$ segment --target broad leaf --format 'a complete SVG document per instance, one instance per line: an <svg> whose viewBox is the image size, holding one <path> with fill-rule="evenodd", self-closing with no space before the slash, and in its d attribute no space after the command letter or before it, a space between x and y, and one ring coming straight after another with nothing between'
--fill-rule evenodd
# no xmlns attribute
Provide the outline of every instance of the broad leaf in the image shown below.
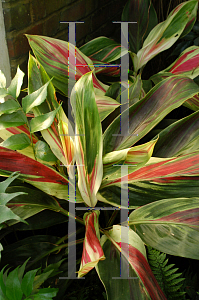
<svg viewBox="0 0 199 300"><path fill-rule="evenodd" d="M60 174L56 170L45 165L21 154L11 150L1 147L0 148L0 174L6 176L10 173L17 170L21 173L20 178L41 190L49 194L58 198L68 200L68 180L65 176ZM78 189L76 189L76 202L82 202L82 199L79 193Z"/></svg>
<svg viewBox="0 0 199 300"><path fill-rule="evenodd" d="M173 199L164 199L147 205L137 209L130 214L129 219L129 225L142 239L145 243L160 251L173 255L195 259L199 259L198 249L199 237L199 219L198 215L199 211L198 207L199 205L199 198L175 198Z"/></svg>
<svg viewBox="0 0 199 300"><path fill-rule="evenodd" d="M42 141L38 141L35 145L34 150L35 150L35 154L37 158L45 162L53 162L55 164L57 162L57 158L56 157L52 152L49 147L48 144Z"/></svg>
<svg viewBox="0 0 199 300"><path fill-rule="evenodd" d="M76 65L70 65L70 69L75 75L77 80L84 74L92 70L93 70L93 65L91 60L87 57L76 47L68 42L48 37L32 35L26 35L33 51L37 59L42 65L50 77L53 77L53 83L56 88L66 95L68 95L68 70L69 48L70 44L70 50L72 50L75 56L76 60ZM98 81L93 73L93 80L94 86L101 89L105 92L108 87Z"/></svg>
<svg viewBox="0 0 199 300"><path fill-rule="evenodd" d="M51 126L58 111L60 107L58 107L58 108L51 112L47 113L43 115L38 116L32 119L31 119L30 123L31 133L34 132L41 131L50 127Z"/></svg>
<svg viewBox="0 0 199 300"><path fill-rule="evenodd" d="M28 95L22 99L22 105L25 113L28 113L33 107L38 106L42 103L43 103L46 98L47 94L47 89L49 82L47 82L47 83L36 91Z"/></svg>
<svg viewBox="0 0 199 300"><path fill-rule="evenodd" d="M163 130L158 134L159 138L154 151L154 156L161 157L170 157L182 155L190 153L199 150L199 111L198 111L172 124Z"/></svg>
<svg viewBox="0 0 199 300"><path fill-rule="evenodd" d="M10 99L4 102L5 103L0 103L0 115L1 115L5 113L6 114L10 114L14 112L20 107L18 103L14 100L12 99Z"/></svg>
<svg viewBox="0 0 199 300"><path fill-rule="evenodd" d="M75 139L76 155L77 167L79 176L78 177L78 186L81 193L82 197L87 205L91 206L95 206L97 202L96 195L101 183L103 170L102 159L102 133L101 124L97 107L95 100L95 96L94 91L92 80L92 73L88 73L81 77L81 78L76 84L72 91L71 96L71 102L73 110L75 116L76 126L76 134Z"/></svg>
<svg viewBox="0 0 199 300"><path fill-rule="evenodd" d="M145 38L153 28L153 27L157 25L158 22L156 13L154 9L153 5L150 0L129 0L126 4L123 11L122 16L122 21L135 22L137 23L133 24L129 24L129 38L130 50L133 52L137 53L140 49L141 48Z"/></svg>
<svg viewBox="0 0 199 300"><path fill-rule="evenodd" d="M3 142L0 145L3 147L13 150L21 150L28 147L30 144L31 143L29 137L24 133L19 133L21 134L16 134L11 136Z"/></svg>
<svg viewBox="0 0 199 300"><path fill-rule="evenodd" d="M108 231L105 236L102 236L101 243L106 259L106 260L99 262L96 268L99 276L105 287L108 300L114 300L127 299L134 299L138 300L147 299L166 299L155 278L146 259L146 251L143 243L139 236L130 229L122 227L118 225L114 225L112 230ZM120 263L121 259L125 269L121 269L125 273L129 271L129 278L125 279L120 278ZM126 234L123 238L124 242L121 243L121 231Z"/></svg>
<svg viewBox="0 0 199 300"><path fill-rule="evenodd" d="M99 228L99 223L98 219L99 217L100 211L95 211L91 213L89 212L84 214L84 219L86 230L84 242L83 246L83 250L81 262L80 269L78 272L78 277L82 277L95 267L99 261L100 260L104 260L105 258L102 248L99 241L100 237Z"/></svg>
<svg viewBox="0 0 199 300"><path fill-rule="evenodd" d="M150 60L158 54L163 51L169 48L176 42L187 26L187 30L191 30L191 29L194 24L196 18L197 12L198 4L197 0L191 0L181 4L172 11L164 22L160 23L156 26L153 29L149 34L144 42L143 47L138 51L137 56L133 59L135 71L138 71L142 67Z"/></svg>
<svg viewBox="0 0 199 300"><path fill-rule="evenodd" d="M18 112L14 112L10 114L5 114L1 116L0 117L0 130L3 129L11 127L19 126L25 124L27 121L26 117L22 111L20 110L16 111Z"/></svg>
<svg viewBox="0 0 199 300"><path fill-rule="evenodd" d="M122 114L123 119L129 118L129 136L120 136L120 117L119 115L106 130L103 136L104 154L105 154L114 150L121 150L132 146L144 136L156 125L170 112L181 105L189 98L199 93L198 85L194 83L192 79L175 76L163 80L154 87L150 91L144 98L140 100L129 108L129 111L125 110ZM118 134L119 136L113 136L113 134Z"/></svg>

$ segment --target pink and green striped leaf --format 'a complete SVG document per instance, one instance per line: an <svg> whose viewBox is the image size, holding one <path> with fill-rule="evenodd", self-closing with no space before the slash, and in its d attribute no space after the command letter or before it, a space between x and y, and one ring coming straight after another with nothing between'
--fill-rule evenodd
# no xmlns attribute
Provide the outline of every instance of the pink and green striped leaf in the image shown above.
<svg viewBox="0 0 199 300"><path fill-rule="evenodd" d="M111 113L118 107L120 106L120 102L119 104L118 101L115 100L110 97L104 95L104 94L101 90L97 89L94 89L95 95L95 99L97 106L100 118L101 122L102 121Z"/></svg>
<svg viewBox="0 0 199 300"><path fill-rule="evenodd" d="M130 173L139 169L145 165L149 160L152 156L154 147L158 139L158 138L154 140L145 144L121 150L111 152L103 156L103 179L108 180L112 180L119 179L121 176L121 165L125 166L126 164L128 167L128 172ZM102 182L102 187L103 185L103 180Z"/></svg>
<svg viewBox="0 0 199 300"><path fill-rule="evenodd" d="M41 133L46 142L48 143L54 155L65 165L70 165L74 158L73 156L74 152L74 148L72 138L68 139L64 136L60 136L60 134L67 134L65 129L66 125L63 129L61 123L68 124L68 120L61 106L58 112L57 116L58 120L54 118L54 121L49 128L42 130ZM30 55L28 67L29 71L29 93L36 91L49 82L49 77L43 67ZM34 107L33 109L35 116L40 116L46 113L50 112L54 109L57 109L59 106L56 96L54 87L51 81L48 85L47 90L46 101L42 103L39 107ZM66 139L68 140L66 144Z"/></svg>
<svg viewBox="0 0 199 300"><path fill-rule="evenodd" d="M19 178L32 185L36 187L42 191L48 194L56 197L62 199L68 200L68 186L69 182L66 176L59 174L55 169L41 163L23 155L15 151L0 147L0 174L7 177L11 173L17 171L21 173ZM83 202L83 201L79 193L78 189L76 189L76 194L77 196L76 201L79 202Z"/></svg>
<svg viewBox="0 0 199 300"><path fill-rule="evenodd" d="M96 267L97 272L99 277L106 289L107 299L111 300L130 299L142 300L146 299L161 300L166 300L165 296L157 282L153 274L147 261L145 248L144 244L138 235L130 229L118 225L114 225L112 229L107 232L101 239L101 244L106 258L104 261L100 261ZM121 271L129 271L129 278L123 280L120 276L120 264L121 260L125 269ZM123 240L121 244L121 232L125 234L122 238Z"/></svg>
<svg viewBox="0 0 199 300"><path fill-rule="evenodd" d="M122 117L125 119L129 118L129 136L113 136L113 134L120 134L120 115L115 119L106 130L103 135L104 154L117 150L125 149L130 147L140 140L143 137L156 125L170 112L184 103L186 100L195 95L198 94L199 90L198 86L193 80L189 78L185 78L178 76L173 76L162 81L152 88L144 98L140 100L129 108L129 115L127 110L122 113Z"/></svg>
<svg viewBox="0 0 199 300"><path fill-rule="evenodd" d="M156 13L154 9L153 4L148 0L129 0L126 4L123 11L122 16L122 21L127 22L135 22L135 24L129 24L129 38L130 50L135 53L137 53L140 49L145 39L154 26L156 26L158 22Z"/></svg>
<svg viewBox="0 0 199 300"><path fill-rule="evenodd" d="M98 61L106 63L109 63L118 59L122 56L126 54L127 54L127 50L124 47L117 43L113 40L103 36L101 36L90 41L84 45L80 47L81 52L82 52L92 60L94 61Z"/></svg>
<svg viewBox="0 0 199 300"><path fill-rule="evenodd" d="M96 74L100 74L108 76L120 76L120 65L109 63L102 62L97 60L93 60L93 63L95 67L95 72Z"/></svg>
<svg viewBox="0 0 199 300"><path fill-rule="evenodd" d="M69 48L69 43L64 41L48 37L43 36L31 35L26 35L28 39L30 45L37 59L41 64L44 68L49 76L53 78L52 82L56 88L66 95L68 95L68 70ZM75 75L77 80L84 74L94 69L93 64L91 60L86 56L76 47L70 44L70 46L74 53L76 60L76 65L69 66ZM101 89L104 93L108 87L103 84L99 82L93 73L93 83L95 87Z"/></svg>
<svg viewBox="0 0 199 300"><path fill-rule="evenodd" d="M181 75L186 76L193 79L199 75L199 61L198 63L199 57L199 47L197 46L191 46L183 51L177 59L167 68L159 73L152 76L151 79L156 83L160 81L165 78L165 76L177 75Z"/></svg>
<svg viewBox="0 0 199 300"><path fill-rule="evenodd" d="M177 256L187 257L193 259L199 259L198 245L199 241L199 198L175 198L171 199L165 199L141 207L132 212L129 217L129 225L141 238L143 242L162 252Z"/></svg>
<svg viewBox="0 0 199 300"><path fill-rule="evenodd" d="M158 135L159 138L156 144L154 152L154 156L161 157L172 157L191 153L199 150L199 111L198 111L172 124L160 132Z"/></svg>
<svg viewBox="0 0 199 300"><path fill-rule="evenodd" d="M73 112L75 116L76 135L75 138L76 160L78 173L78 186L81 193L82 197L87 205L91 206L95 206L97 202L96 194L100 186L102 178L103 171L102 156L102 131L100 119L95 99L94 89L92 79L92 73L90 72L81 77L74 87L71 94L71 101Z"/></svg>
<svg viewBox="0 0 199 300"><path fill-rule="evenodd" d="M194 111L198 111L199 109L199 95L196 95L192 97L185 102L184 102L183 106L187 107L192 110Z"/></svg>
<svg viewBox="0 0 199 300"><path fill-rule="evenodd" d="M196 19L198 4L198 0L191 0L181 4L170 13L167 19L163 22L154 27L145 40L142 48L138 51L137 56L133 58L134 66L136 72L142 67L150 60L158 54L163 51L171 47L178 39L184 32L185 29L187 34L194 25Z"/></svg>
<svg viewBox="0 0 199 300"><path fill-rule="evenodd" d="M84 220L86 229L85 230L85 237L83 245L83 250L80 268L78 272L78 277L82 277L95 267L99 261L100 260L104 260L105 258L99 239L100 239L99 226L99 217L100 211L95 211L91 213L89 212L84 214Z"/></svg>
<svg viewBox="0 0 199 300"><path fill-rule="evenodd" d="M192 153L184 155L178 157L168 158L160 158L152 157L145 166L118 179L109 182L109 178L104 179L101 187L112 185L121 185L121 179L125 183L133 183L139 181L150 181L154 183L162 182L163 183L171 182L175 183L175 181L188 180L191 182L192 181L198 180L199 176L199 151L197 151Z"/></svg>

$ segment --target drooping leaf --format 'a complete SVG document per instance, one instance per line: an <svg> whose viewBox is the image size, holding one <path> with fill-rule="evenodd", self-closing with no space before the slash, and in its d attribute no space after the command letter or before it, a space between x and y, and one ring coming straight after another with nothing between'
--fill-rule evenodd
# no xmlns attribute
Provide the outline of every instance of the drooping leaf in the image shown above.
<svg viewBox="0 0 199 300"><path fill-rule="evenodd" d="M137 53L140 49L141 48L145 38L153 28L158 23L157 16L152 3L148 0L129 0L126 4L123 11L122 16L122 21L135 22L137 23L133 24L129 24L129 38L130 50L135 53Z"/></svg>
<svg viewBox="0 0 199 300"><path fill-rule="evenodd" d="M123 112L121 117L125 120L125 119L129 118L129 135L125 136L120 136L120 116L117 117L106 130L103 135L103 145L104 154L116 150L121 150L130 147L138 141L166 116L169 112L183 104L187 99L199 93L198 85L194 83L192 79L180 77L181 76L174 76L164 80L159 83L142 99L133 105L128 109ZM114 137L113 134L117 134Z"/></svg>
<svg viewBox="0 0 199 300"><path fill-rule="evenodd" d="M172 199L165 199L140 207L132 212L129 217L129 225L142 239L145 243L156 249L165 253L195 259L199 258L198 252L199 232L199 211L198 207L199 203L199 198L176 198Z"/></svg>
<svg viewBox="0 0 199 300"><path fill-rule="evenodd" d="M166 298L159 286L150 268L146 258L146 251L143 243L136 233L135 233L130 229L118 225L114 225L112 229L107 232L106 236L102 236L101 243L106 259L106 260L99 262L96 268L99 276L105 287L107 296L109 300L113 300L127 299L134 299L138 300L145 299L166 299ZM129 278L122 279L120 271L120 265L121 259L123 263L122 267L123 267L122 271L127 275L129 270ZM121 231L124 235L121 243Z"/></svg>
<svg viewBox="0 0 199 300"><path fill-rule="evenodd" d="M95 99L94 90L92 80L92 73L88 73L81 77L81 78L76 84L72 91L71 96L71 102L73 110L75 116L76 126L76 132L75 141L76 153L77 169L79 174L78 179L78 186L82 196L87 205L91 206L95 206L97 202L96 195L101 183L103 170L102 159L102 131L101 124L97 107Z"/></svg>
<svg viewBox="0 0 199 300"><path fill-rule="evenodd" d="M198 3L196 0L190 0L190 1L182 3L178 6L170 13L168 17L164 22L160 23L154 27L145 40L142 48L138 52L136 57L135 55L133 59L135 71L137 71L142 67L150 60L158 54L163 51L171 47L178 39L184 32L185 29L190 31L194 24L196 17L197 13Z"/></svg>
<svg viewBox="0 0 199 300"><path fill-rule="evenodd" d="M104 260L105 258L99 239L100 239L99 226L99 222L98 220L100 211L95 211L91 213L88 213L90 212L84 214L84 219L86 230L84 242L83 246L83 250L81 262L80 269L78 272L78 277L82 277L95 267L99 261L100 260Z"/></svg>

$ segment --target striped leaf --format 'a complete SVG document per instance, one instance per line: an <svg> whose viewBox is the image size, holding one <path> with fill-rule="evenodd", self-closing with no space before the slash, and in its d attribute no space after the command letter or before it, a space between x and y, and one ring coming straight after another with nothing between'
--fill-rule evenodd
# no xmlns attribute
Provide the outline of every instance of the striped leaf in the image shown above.
<svg viewBox="0 0 199 300"><path fill-rule="evenodd" d="M75 85L72 91L71 96L71 102L73 110L75 116L76 130L75 142L76 154L76 158L78 174L78 186L81 193L82 197L87 205L91 206L95 206L97 202L96 195L101 183L103 170L102 159L102 129L97 106L96 104L91 72L89 72L81 77L81 78Z"/></svg>
<svg viewBox="0 0 199 300"><path fill-rule="evenodd" d="M199 239L199 198L175 198L171 199L164 199L147 205L137 209L130 214L129 219L129 225L142 239L145 243L162 252L174 255L195 259L199 259L198 247Z"/></svg>
<svg viewBox="0 0 199 300"><path fill-rule="evenodd" d="M69 48L69 43L61 40L55 39L49 37L32 35L26 35L28 39L30 45L37 59L45 69L49 77L53 77L52 81L55 87L59 90L66 95L68 95L68 70ZM93 70L93 66L92 61L81 52L78 48L71 44L70 45L70 49L73 49L76 60L76 65L70 66L70 70L72 70L75 75L77 80L84 74L92 70ZM100 89L105 92L107 88L106 86L98 81L93 73L93 83L95 87Z"/></svg>
<svg viewBox="0 0 199 300"><path fill-rule="evenodd" d="M133 183L139 181L151 181L155 183L159 183L176 182L183 180L189 180L191 185L191 181L198 180L199 172L199 151L184 155L175 158L158 158L152 157L145 166L133 172L132 172L125 176L110 182L104 180L102 186L103 187L115 184L119 184L120 186L121 180L124 182Z"/></svg>
<svg viewBox="0 0 199 300"><path fill-rule="evenodd" d="M84 45L80 47L80 49L84 54L85 55L90 57L93 61L97 60L102 62L109 63L118 59L122 56L126 54L127 54L127 50L119 44L117 43L113 40L103 36L101 36L90 41Z"/></svg>
<svg viewBox="0 0 199 300"><path fill-rule="evenodd" d="M126 4L123 11L122 16L122 21L134 22L138 22L134 24L129 24L129 38L130 50L135 53L137 53L140 49L141 48L145 38L146 38L149 33L153 28L158 23L157 16L152 3L148 0L129 0Z"/></svg>
<svg viewBox="0 0 199 300"><path fill-rule="evenodd" d="M70 165L73 159L74 148L72 138L68 139L64 136L59 136L62 134L67 134L66 129L68 125L68 120L61 106L57 115L58 120L54 118L54 120L50 127L41 131L43 137L50 147L54 155L65 165ZM40 89L49 82L49 77L43 67L30 55L29 60L28 66L29 72L29 92L30 94ZM40 116L46 113L50 113L53 109L57 109L59 106L56 96L54 87L51 81L47 88L47 93L46 100L38 107L34 107L33 109L35 116ZM63 129L61 123L66 124ZM66 144L66 139L68 140Z"/></svg>
<svg viewBox="0 0 199 300"><path fill-rule="evenodd" d="M99 239L100 239L99 226L98 220L99 218L100 211L95 211L91 213L89 212L84 214L84 220L86 229L85 230L85 237L83 245L83 250L80 268L78 272L78 277L82 277L95 267L99 261L100 260L104 260L105 258Z"/></svg>
<svg viewBox="0 0 199 300"><path fill-rule="evenodd" d="M125 166L126 165L128 166L128 170L130 174L131 172L139 169L145 165L151 157L153 152L154 147L158 139L152 141L142 145L129 148L122 150L114 151L107 154L103 157L103 179L105 182L115 180L120 178L121 176L121 165ZM103 181L102 182L102 187L103 185Z"/></svg>
<svg viewBox="0 0 199 300"><path fill-rule="evenodd" d="M154 27L147 37L143 44L143 47L138 51L137 56L133 59L134 63L135 71L137 71L142 67L150 60L158 54L163 51L171 47L185 31L185 29L187 34L194 25L197 13L198 4L198 0L190 0L190 1L182 3L171 12L166 20Z"/></svg>
<svg viewBox="0 0 199 300"><path fill-rule="evenodd" d="M199 150L199 111L198 111L172 124L163 130L158 134L159 139L158 140L154 152L154 156L161 157L172 157L187 154Z"/></svg>
<svg viewBox="0 0 199 300"><path fill-rule="evenodd" d="M166 76L170 76L171 74L176 75L181 75L186 76L193 79L199 75L199 65L198 61L199 57L199 47L197 46L191 46L183 51L180 55L169 67L162 71L152 76L151 79L156 83L160 81L166 77Z"/></svg>
<svg viewBox="0 0 199 300"><path fill-rule="evenodd" d="M118 107L120 106L120 104L119 102L115 100L110 97L104 95L104 94L101 90L97 89L94 89L95 95L95 99L97 106L100 118L101 122L102 121L111 113Z"/></svg>
<svg viewBox="0 0 199 300"><path fill-rule="evenodd" d="M112 151L125 149L130 147L133 145L143 137L170 112L184 103L186 100L195 95L198 94L199 90L198 85L191 79L178 76L173 76L162 81L152 88L148 94L142 99L133 105L129 109L129 116L128 115L128 110L124 111L122 115L124 120L129 117L129 131L129 136L113 136L113 134L120 134L120 116L117 117L106 130L103 136L104 154Z"/></svg>
<svg viewBox="0 0 199 300"><path fill-rule="evenodd" d="M145 248L144 244L137 234L130 229L118 225L114 225L112 229L105 234L101 239L101 244L107 260L100 261L96 267L99 277L106 289L107 299L111 300L130 299L142 300L145 299L161 299L167 300L156 280L147 261ZM124 279L120 278L120 263L121 259L125 269L121 271L129 271L129 279ZM121 242L121 230L124 235L122 243Z"/></svg>
<svg viewBox="0 0 199 300"><path fill-rule="evenodd" d="M0 147L0 174L4 176L8 176L12 172L16 171L16 170L20 172L20 176L19 178L34 186L48 194L56 197L62 199L68 200L68 180L65 176L60 174L56 170L30 158L15 151ZM83 201L81 197L77 188L76 189L76 201L81 202ZM74 191L75 193L75 186Z"/></svg>

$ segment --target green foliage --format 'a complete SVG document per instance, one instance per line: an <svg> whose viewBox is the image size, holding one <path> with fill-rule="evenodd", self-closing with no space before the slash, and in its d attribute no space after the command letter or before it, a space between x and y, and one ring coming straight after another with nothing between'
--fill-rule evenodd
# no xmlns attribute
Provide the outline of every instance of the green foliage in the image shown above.
<svg viewBox="0 0 199 300"><path fill-rule="evenodd" d="M186 299L184 298L185 292L181 292L180 290L183 285L183 283L182 283L185 279L186 278L182 278L182 273L176 273L178 269L179 268L175 268L175 264L168 264L168 259L166 258L166 254L159 251L149 246L147 246L148 258L149 263L152 271L156 278L161 288L164 292L167 297L168 300L174 300L172 299L181 300Z"/></svg>
<svg viewBox="0 0 199 300"><path fill-rule="evenodd" d="M54 288L40 288L38 291L38 287L43 283L44 279L48 278L51 272L46 273L46 277L44 275L41 281L40 279L44 273L36 276L38 269L33 270L29 271L24 274L25 267L28 261L27 259L23 265L16 268L8 273L9 269L4 272L5 267L1 270L0 275L0 295L2 300L42 300L46 299L51 300L57 295L58 289Z"/></svg>

